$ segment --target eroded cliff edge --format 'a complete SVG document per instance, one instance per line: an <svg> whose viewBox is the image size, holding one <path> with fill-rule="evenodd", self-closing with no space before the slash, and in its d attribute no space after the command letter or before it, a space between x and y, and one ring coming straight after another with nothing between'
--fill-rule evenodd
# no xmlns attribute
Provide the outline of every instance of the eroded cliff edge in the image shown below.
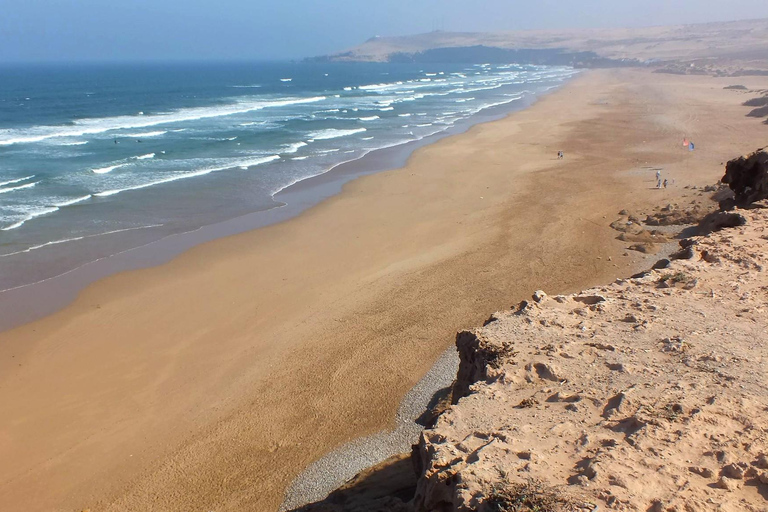
<svg viewBox="0 0 768 512"><path fill-rule="evenodd" d="M462 360L457 386L466 387L468 394L441 415L433 428L424 431L416 452L421 473L414 502L414 510L519 510L504 507L515 500L514 489L549 497L563 510L595 510L599 507L620 510L765 510L768 506L768 421L766 309L768 296L768 210L736 211L736 222L746 224L683 241L684 248L668 266L575 295L550 297L540 292L514 310L497 313L486 326L459 334L456 341Z"/></svg>

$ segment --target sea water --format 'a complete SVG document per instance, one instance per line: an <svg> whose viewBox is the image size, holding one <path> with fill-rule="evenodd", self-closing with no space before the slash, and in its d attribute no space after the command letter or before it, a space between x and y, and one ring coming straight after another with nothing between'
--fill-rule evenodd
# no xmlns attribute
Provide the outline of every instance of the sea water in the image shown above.
<svg viewBox="0 0 768 512"><path fill-rule="evenodd" d="M375 150L409 143L444 131L490 108L522 101L556 86L576 72L571 68L513 65L464 64L242 63L235 64L35 65L0 67L0 292L59 275L95 259L230 218L282 205L273 196L291 185L360 158Z"/></svg>

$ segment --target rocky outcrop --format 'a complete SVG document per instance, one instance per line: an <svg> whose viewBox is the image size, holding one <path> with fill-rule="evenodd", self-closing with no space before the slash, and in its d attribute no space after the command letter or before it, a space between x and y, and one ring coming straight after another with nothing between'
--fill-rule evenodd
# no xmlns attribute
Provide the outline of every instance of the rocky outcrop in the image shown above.
<svg viewBox="0 0 768 512"><path fill-rule="evenodd" d="M727 210L737 206L746 207L757 201L768 199L768 152L762 149L747 156L732 160L727 163L725 176L722 178L722 182L728 185L735 195L734 199L721 202L721 208Z"/></svg>
<svg viewBox="0 0 768 512"><path fill-rule="evenodd" d="M412 509L420 512L534 510L533 505L515 507L529 499L541 499L538 510L764 511L768 506L768 357L768 273L768 211L750 210L719 217L719 231L686 240L679 257L639 276L573 295L552 297L537 291L533 299L491 317L484 327L460 333L456 339L462 362L454 392L455 404L439 417L434 427L424 431L414 453L420 473Z"/></svg>

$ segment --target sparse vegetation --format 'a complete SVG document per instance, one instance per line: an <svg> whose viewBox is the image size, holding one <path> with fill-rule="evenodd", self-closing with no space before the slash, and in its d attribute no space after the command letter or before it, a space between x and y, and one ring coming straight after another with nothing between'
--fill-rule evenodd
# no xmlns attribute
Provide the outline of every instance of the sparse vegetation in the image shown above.
<svg viewBox="0 0 768 512"><path fill-rule="evenodd" d="M571 501L553 489L545 487L542 483L532 480L525 483L511 483L499 484L493 487L489 496L485 501L488 510L494 512L558 512L574 510Z"/></svg>
<svg viewBox="0 0 768 512"><path fill-rule="evenodd" d="M691 276L681 271L679 271L672 274L666 274L659 279L660 282L664 282L670 284L687 283L691 280Z"/></svg>

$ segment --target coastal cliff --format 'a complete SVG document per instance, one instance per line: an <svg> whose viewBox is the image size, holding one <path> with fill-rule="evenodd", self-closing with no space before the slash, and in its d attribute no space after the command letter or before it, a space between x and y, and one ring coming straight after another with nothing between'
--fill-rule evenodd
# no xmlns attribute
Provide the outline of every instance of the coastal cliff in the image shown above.
<svg viewBox="0 0 768 512"><path fill-rule="evenodd" d="M743 225L683 241L684 249L662 268L574 295L550 297L540 291L511 311L497 313L485 327L460 333L456 340L462 363L457 384L468 392L422 435L416 452L420 471L414 510L519 510L498 507L527 495L534 501L548 499L565 509L596 510L598 504L616 510L765 510L768 487L768 431L760 420L768 409L766 382L766 336L768 213L764 210L734 212L732 218Z"/></svg>
<svg viewBox="0 0 768 512"><path fill-rule="evenodd" d="M606 509L636 511L764 511L768 505L768 429L763 421L768 411L768 315L768 205L755 203L743 208L709 213L700 221L698 235L680 239L678 250L648 271L576 294L551 296L537 290L530 299L491 316L482 327L460 332L455 340L461 363L452 390L451 404L440 405L431 426L424 430L410 457L401 455L363 473L320 503L300 509L306 512L399 511L592 511ZM751 182L762 182L766 175L765 152L729 163L730 177L742 172L731 186L737 196L748 172ZM689 209L705 215L699 203ZM721 187L713 199L729 194ZM760 162L744 170L743 162Z"/></svg>

